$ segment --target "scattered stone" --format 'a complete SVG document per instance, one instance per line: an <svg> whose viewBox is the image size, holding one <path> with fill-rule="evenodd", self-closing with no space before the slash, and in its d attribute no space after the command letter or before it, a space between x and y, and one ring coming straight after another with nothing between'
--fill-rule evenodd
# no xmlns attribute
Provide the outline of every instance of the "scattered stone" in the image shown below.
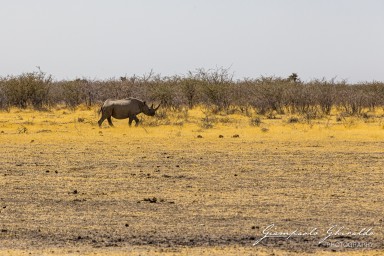
<svg viewBox="0 0 384 256"><path fill-rule="evenodd" d="M76 188L73 192L73 194L78 194L78 190L77 192Z"/></svg>
<svg viewBox="0 0 384 256"><path fill-rule="evenodd" d="M158 201L156 197L152 197L154 198L145 198L142 200L150 203L157 203L157 201Z"/></svg>
<svg viewBox="0 0 384 256"><path fill-rule="evenodd" d="M237 134L236 134L231 137L235 138L237 138L241 137Z"/></svg>
<svg viewBox="0 0 384 256"><path fill-rule="evenodd" d="M181 166L177 165L175 166L178 168Z"/></svg>
<svg viewBox="0 0 384 256"><path fill-rule="evenodd" d="M49 133L53 131L46 129L42 129L44 130L39 130L35 133Z"/></svg>
<svg viewBox="0 0 384 256"><path fill-rule="evenodd" d="M85 202L88 200L84 199L77 199L77 198L72 201L74 202Z"/></svg>
<svg viewBox="0 0 384 256"><path fill-rule="evenodd" d="M35 140L31 140L30 143L33 143L34 141Z"/></svg>
<svg viewBox="0 0 384 256"><path fill-rule="evenodd" d="M129 223L128 225L126 222L125 227L129 227Z"/></svg>
<svg viewBox="0 0 384 256"><path fill-rule="evenodd" d="M118 244L114 243L109 243L104 246L106 247L118 247Z"/></svg>
<svg viewBox="0 0 384 256"><path fill-rule="evenodd" d="M219 138L224 138L224 136L223 135L219 135Z"/></svg>
<svg viewBox="0 0 384 256"><path fill-rule="evenodd" d="M47 170L46 169L46 173L49 173L51 171Z"/></svg>
<svg viewBox="0 0 384 256"><path fill-rule="evenodd" d="M202 135L198 135L197 138L203 138L203 136Z"/></svg>

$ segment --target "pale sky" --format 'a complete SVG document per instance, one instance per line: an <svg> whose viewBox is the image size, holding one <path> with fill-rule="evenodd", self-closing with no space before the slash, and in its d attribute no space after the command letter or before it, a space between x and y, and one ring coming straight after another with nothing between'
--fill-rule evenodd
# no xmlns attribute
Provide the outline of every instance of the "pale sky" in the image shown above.
<svg viewBox="0 0 384 256"><path fill-rule="evenodd" d="M324 77L328 79L335 77L353 82L378 80L384 82L384 1L379 0L195 0L34 0L0 0L0 76L36 71L38 66L57 80L78 78L105 79L127 75L141 75L153 71L164 76L185 74L198 68L230 67L236 78L268 76L286 77L295 71L303 80Z"/></svg>

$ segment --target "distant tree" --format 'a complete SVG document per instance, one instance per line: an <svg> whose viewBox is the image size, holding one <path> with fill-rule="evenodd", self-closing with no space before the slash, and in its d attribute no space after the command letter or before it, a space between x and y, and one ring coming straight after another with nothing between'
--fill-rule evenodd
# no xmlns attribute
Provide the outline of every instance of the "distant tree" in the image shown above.
<svg viewBox="0 0 384 256"><path fill-rule="evenodd" d="M300 82L300 80L297 73L293 73L288 77L288 81L291 81L297 83L295 82Z"/></svg>

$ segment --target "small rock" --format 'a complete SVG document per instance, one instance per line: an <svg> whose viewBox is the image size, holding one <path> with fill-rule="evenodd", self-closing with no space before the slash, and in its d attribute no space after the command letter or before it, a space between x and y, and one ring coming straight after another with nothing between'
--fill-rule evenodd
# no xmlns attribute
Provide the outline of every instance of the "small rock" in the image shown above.
<svg viewBox="0 0 384 256"><path fill-rule="evenodd" d="M79 191L75 190L74 189L73 194L78 194L78 192Z"/></svg>
<svg viewBox="0 0 384 256"><path fill-rule="evenodd" d="M125 227L129 227L129 223L128 225L126 222Z"/></svg>
<svg viewBox="0 0 384 256"><path fill-rule="evenodd" d="M35 140L31 140L30 143L33 143L34 141Z"/></svg>
<svg viewBox="0 0 384 256"><path fill-rule="evenodd" d="M157 198L155 197L151 198L144 198L143 201L146 201L152 203L157 203Z"/></svg>
<svg viewBox="0 0 384 256"><path fill-rule="evenodd" d="M219 135L219 138L224 138L224 136L223 135Z"/></svg>
<svg viewBox="0 0 384 256"><path fill-rule="evenodd" d="M236 134L231 137L235 138L237 138L241 137L237 134Z"/></svg>
<svg viewBox="0 0 384 256"><path fill-rule="evenodd" d="M197 138L203 138L203 136L202 135L198 135Z"/></svg>

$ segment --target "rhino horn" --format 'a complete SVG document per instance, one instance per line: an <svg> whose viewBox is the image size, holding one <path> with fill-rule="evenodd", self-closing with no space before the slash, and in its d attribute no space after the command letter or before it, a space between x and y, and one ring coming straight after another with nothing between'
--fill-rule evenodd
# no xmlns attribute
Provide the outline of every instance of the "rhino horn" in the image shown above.
<svg viewBox="0 0 384 256"><path fill-rule="evenodd" d="M155 110L156 110L160 107L161 103L154 109Z"/></svg>
<svg viewBox="0 0 384 256"><path fill-rule="evenodd" d="M152 102L151 109L153 109L153 104Z"/></svg>

